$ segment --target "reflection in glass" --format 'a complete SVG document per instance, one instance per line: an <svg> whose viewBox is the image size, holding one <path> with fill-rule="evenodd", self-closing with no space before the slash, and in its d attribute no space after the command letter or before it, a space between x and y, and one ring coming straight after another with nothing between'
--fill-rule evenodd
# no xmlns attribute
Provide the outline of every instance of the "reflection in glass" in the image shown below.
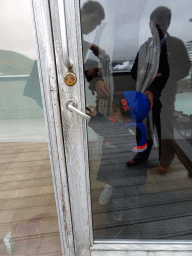
<svg viewBox="0 0 192 256"><path fill-rule="evenodd" d="M81 1L81 12L86 99L86 105L90 107L88 113L92 118L88 125L91 189L93 219L94 239L191 239L190 229L191 217L191 188L190 169L192 158L188 156L192 150L191 141L192 137L191 114L191 35L187 32L191 29L190 18L191 5L184 0L180 3L175 4L165 1L137 0L133 2L125 0L115 1Z"/></svg>
<svg viewBox="0 0 192 256"><path fill-rule="evenodd" d="M26 255L43 254L47 255L50 253L55 255L61 251L59 231L50 164L46 131L43 113L39 79L36 60L34 41L32 27L32 19L29 18L31 14L30 5L30 1L22 0L7 0L0 3L1 11L1 27L0 84L1 91L0 96L0 180L1 187L0 200L0 233L1 237L0 252L1 255Z"/></svg>

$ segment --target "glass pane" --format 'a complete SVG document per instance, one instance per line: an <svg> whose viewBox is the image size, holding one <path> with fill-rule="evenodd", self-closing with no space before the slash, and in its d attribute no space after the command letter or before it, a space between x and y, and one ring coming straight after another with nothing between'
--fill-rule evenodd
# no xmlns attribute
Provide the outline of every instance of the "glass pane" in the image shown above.
<svg viewBox="0 0 192 256"><path fill-rule="evenodd" d="M93 222L94 239L148 239L187 240L191 239L192 221L191 215L192 209L191 171L192 149L191 143L192 135L192 81L191 77L192 37L191 31L192 27L192 19L191 15L192 3L186 0L179 1L151 0L108 0L88 1L81 0L81 19L83 46L86 99L87 113L93 117L88 124L88 135Z"/></svg>
<svg viewBox="0 0 192 256"><path fill-rule="evenodd" d="M1 255L61 255L61 249L58 222L52 179L48 147L39 82L35 50L30 1L22 0L17 1L11 0L2 0L0 3L1 14L0 19L1 33L0 64L1 68L0 73L0 86L1 90L0 97L0 180L1 187L0 200L0 233L1 237L0 252Z"/></svg>

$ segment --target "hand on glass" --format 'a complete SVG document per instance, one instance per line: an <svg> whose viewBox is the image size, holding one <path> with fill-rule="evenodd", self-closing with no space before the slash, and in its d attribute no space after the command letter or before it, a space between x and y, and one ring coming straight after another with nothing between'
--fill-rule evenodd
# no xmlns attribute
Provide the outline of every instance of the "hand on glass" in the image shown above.
<svg viewBox="0 0 192 256"><path fill-rule="evenodd" d="M109 88L105 82L100 80L101 81L98 81L95 83L97 96L100 98L106 99L109 98L110 89Z"/></svg>
<svg viewBox="0 0 192 256"><path fill-rule="evenodd" d="M150 105L150 109L152 109L153 105L154 96L153 95L150 91L145 91L143 94L146 96L149 101Z"/></svg>
<svg viewBox="0 0 192 256"><path fill-rule="evenodd" d="M86 115L92 116L90 117L95 117L97 113L97 112L94 106L90 105L87 107L86 106L87 111L90 111L86 113L88 114Z"/></svg>

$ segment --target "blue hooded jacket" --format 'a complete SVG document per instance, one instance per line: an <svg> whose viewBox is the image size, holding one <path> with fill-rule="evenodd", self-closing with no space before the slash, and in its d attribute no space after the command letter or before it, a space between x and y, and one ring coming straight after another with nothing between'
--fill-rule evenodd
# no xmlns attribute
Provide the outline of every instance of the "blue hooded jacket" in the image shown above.
<svg viewBox="0 0 192 256"><path fill-rule="evenodd" d="M130 110L131 114L132 120L134 119L136 123L142 123L142 122L147 116L150 109L150 105L148 100L146 96L143 94L139 92L135 91L123 91L122 93L124 96L126 100Z"/></svg>
<svg viewBox="0 0 192 256"><path fill-rule="evenodd" d="M144 151L147 147L147 143L146 130L145 126L142 122L147 116L150 109L150 105L148 100L146 96L143 94L139 92L135 91L125 91L121 92L116 93L120 99L124 109L125 113L127 112L125 111L129 111L131 115L131 122L126 124L125 126L135 125L140 134L137 140L137 145L134 149L135 152L140 152Z"/></svg>
<svg viewBox="0 0 192 256"><path fill-rule="evenodd" d="M114 104L116 97L118 104L121 103L123 108L121 111L125 118L126 122L119 122L113 118L109 120L98 111L97 115L90 120L89 125L96 133L103 137L102 150L102 154L98 173L97 180L104 182L113 186L118 186L141 185L146 181L146 168L143 164L131 167L127 167L127 159L133 159L135 152L144 152L147 148L147 142L145 125L142 122L148 114L149 108L149 103L145 95L139 92L131 91L127 91L123 92L117 92L114 96ZM124 110L125 113L122 112Z"/></svg>

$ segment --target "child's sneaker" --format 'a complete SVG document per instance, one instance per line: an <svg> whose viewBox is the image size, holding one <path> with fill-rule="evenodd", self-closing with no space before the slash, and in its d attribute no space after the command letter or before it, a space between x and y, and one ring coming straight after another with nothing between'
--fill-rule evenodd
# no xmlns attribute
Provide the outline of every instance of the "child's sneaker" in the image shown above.
<svg viewBox="0 0 192 256"><path fill-rule="evenodd" d="M111 185L107 184L106 184L104 189L101 194L99 200L99 204L102 205L107 205L112 195L113 191L113 187Z"/></svg>

